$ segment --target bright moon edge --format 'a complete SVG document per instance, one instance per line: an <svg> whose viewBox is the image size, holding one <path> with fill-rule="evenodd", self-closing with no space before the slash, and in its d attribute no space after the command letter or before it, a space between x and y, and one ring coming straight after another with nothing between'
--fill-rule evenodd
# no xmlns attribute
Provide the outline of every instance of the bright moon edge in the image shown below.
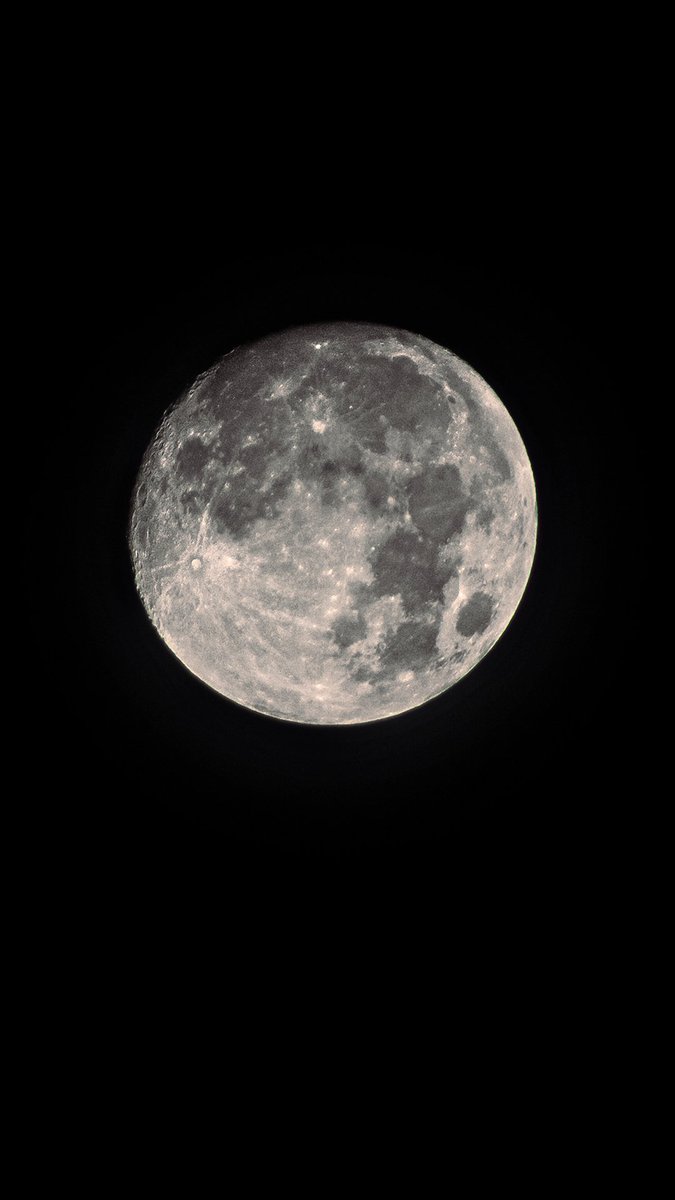
<svg viewBox="0 0 675 1200"><path fill-rule="evenodd" d="M144 457L134 492L129 534L137 590L158 633L187 669L220 695L259 714L297 724L351 725L389 719L435 699L468 674L496 643L514 615L530 575L537 539L536 493L529 458L514 422L489 385L462 359L418 335L381 326L336 324L295 328L236 349L201 376L165 416Z"/></svg>

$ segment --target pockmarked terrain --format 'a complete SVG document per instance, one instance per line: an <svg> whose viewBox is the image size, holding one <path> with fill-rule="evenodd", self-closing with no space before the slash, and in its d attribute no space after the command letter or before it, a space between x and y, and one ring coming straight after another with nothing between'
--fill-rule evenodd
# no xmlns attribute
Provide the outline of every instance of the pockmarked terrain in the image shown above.
<svg viewBox="0 0 675 1200"><path fill-rule="evenodd" d="M129 539L138 591L158 634L190 671L227 698L269 716L306 723L351 724L393 716L421 704L455 684L493 647L513 616L530 575L536 540L536 495L531 466L518 430L499 398L472 368L446 349L412 333L374 325L337 323L289 329L233 351L197 380L164 418L141 464L133 500Z"/></svg>

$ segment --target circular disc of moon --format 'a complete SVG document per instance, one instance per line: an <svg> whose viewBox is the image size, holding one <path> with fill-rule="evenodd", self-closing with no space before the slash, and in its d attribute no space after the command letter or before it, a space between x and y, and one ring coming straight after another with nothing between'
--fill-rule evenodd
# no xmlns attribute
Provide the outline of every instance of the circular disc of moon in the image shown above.
<svg viewBox="0 0 675 1200"><path fill-rule="evenodd" d="M339 323L290 329L232 351L201 377L165 416L143 460L133 498L129 539L138 591L157 632L186 667L217 692L249 709L277 718L311 724L351 724L389 717L420 705L454 685L484 657L507 627L525 589L534 556L537 517L534 481L525 446L503 403L471 367L447 350L413 333L376 325Z"/></svg>

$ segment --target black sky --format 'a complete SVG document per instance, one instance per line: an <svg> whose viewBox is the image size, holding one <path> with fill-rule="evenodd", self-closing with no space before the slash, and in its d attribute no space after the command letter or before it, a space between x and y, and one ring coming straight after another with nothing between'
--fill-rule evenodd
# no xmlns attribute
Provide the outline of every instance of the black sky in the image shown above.
<svg viewBox="0 0 675 1200"><path fill-rule="evenodd" d="M184 153L157 166L138 143L112 162L99 154L66 166L67 200L51 218L35 313L35 336L54 343L49 369L36 383L39 434L44 456L28 506L27 528L40 531L40 560L24 547L25 609L34 634L35 658L27 677L22 709L40 748L29 768L38 795L50 797L48 829L79 878L127 881L132 890L171 880L179 887L207 879L238 894L268 897L327 878L346 899L364 886L394 898L430 889L440 896L459 879L480 893L487 878L509 891L589 878L613 826L606 767L612 739L606 716L616 688L609 539L615 518L609 490L614 467L607 415L618 410L617 347L626 335L620 258L584 175L511 177L499 167L489 187L470 174L446 176L361 168L368 155L335 163L330 156L284 162L277 140L267 153L264 130L254 155L223 148L190 167ZM163 411L197 375L230 347L287 325L339 319L366 320L407 328L451 348L483 374L512 413L531 457L539 500L539 545L530 584L514 619L495 649L465 680L429 705L388 722L343 729L307 728L271 721L226 702L185 671L154 634L134 589L125 536L130 493L143 451Z"/></svg>

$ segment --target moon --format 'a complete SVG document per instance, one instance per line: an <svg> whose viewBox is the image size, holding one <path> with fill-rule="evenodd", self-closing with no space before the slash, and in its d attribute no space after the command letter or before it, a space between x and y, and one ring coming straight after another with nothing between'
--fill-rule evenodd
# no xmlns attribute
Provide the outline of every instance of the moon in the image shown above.
<svg viewBox="0 0 675 1200"><path fill-rule="evenodd" d="M266 716L308 724L353 724L391 717L419 706L457 683L489 652L509 624L526 587L534 556L537 522L534 478L525 446L506 408L478 373L450 351L418 335L385 326L344 322L288 329L232 351L198 379L164 417L142 461L132 500L129 540L137 589L149 616L165 643L190 671L226 698Z"/></svg>

